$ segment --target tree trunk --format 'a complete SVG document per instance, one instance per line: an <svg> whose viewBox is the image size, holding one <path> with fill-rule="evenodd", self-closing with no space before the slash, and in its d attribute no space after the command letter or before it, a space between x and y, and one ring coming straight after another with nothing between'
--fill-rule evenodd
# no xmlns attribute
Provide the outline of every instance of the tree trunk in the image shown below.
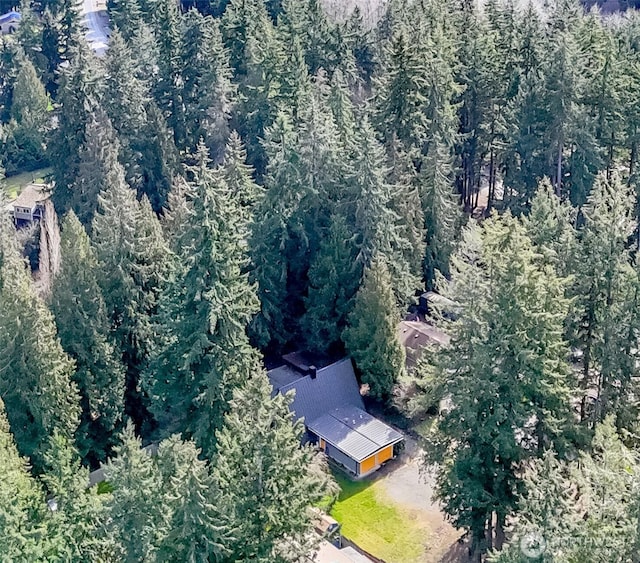
<svg viewBox="0 0 640 563"><path fill-rule="evenodd" d="M487 215L488 215L493 206L495 195L495 181L494 177L495 173L495 164L494 149L492 145L490 152L489 173L488 199L487 206Z"/></svg>
<svg viewBox="0 0 640 563"><path fill-rule="evenodd" d="M563 144L560 139L558 142L557 164L556 177L556 194L559 198L561 195L562 173L562 154Z"/></svg>
<svg viewBox="0 0 640 563"><path fill-rule="evenodd" d="M505 542L505 533L504 529L505 525L505 516L501 514L497 514L496 528L495 535L495 548L498 550L502 550Z"/></svg>
<svg viewBox="0 0 640 563"><path fill-rule="evenodd" d="M485 547L484 551L487 552L493 548L493 520L495 514L491 513L488 519L486 524L485 539Z"/></svg>

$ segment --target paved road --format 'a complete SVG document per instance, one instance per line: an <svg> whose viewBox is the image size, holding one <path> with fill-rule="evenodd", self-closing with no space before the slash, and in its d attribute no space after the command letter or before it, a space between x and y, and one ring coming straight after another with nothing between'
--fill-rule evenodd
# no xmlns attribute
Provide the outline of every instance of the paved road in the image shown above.
<svg viewBox="0 0 640 563"><path fill-rule="evenodd" d="M101 56L105 53L108 47L109 34L108 19L105 2L104 0L83 0L82 14L83 16L82 23L87 30L86 39L97 55Z"/></svg>

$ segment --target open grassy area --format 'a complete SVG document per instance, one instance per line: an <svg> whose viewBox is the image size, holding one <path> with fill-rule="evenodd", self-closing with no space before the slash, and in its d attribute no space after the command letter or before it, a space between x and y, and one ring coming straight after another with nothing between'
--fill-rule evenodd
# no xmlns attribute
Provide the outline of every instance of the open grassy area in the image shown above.
<svg viewBox="0 0 640 563"><path fill-rule="evenodd" d="M368 481L353 482L343 475L335 474L336 479L342 491L330 514L342 525L342 534L373 555L391 563L414 563L422 559L425 531L418 526L407 510L387 499L379 483Z"/></svg>
<svg viewBox="0 0 640 563"><path fill-rule="evenodd" d="M35 171L21 173L4 179L4 188L8 198L11 199L15 199L25 186L33 182L38 183L42 183L47 175L51 172L52 168L43 168Z"/></svg>

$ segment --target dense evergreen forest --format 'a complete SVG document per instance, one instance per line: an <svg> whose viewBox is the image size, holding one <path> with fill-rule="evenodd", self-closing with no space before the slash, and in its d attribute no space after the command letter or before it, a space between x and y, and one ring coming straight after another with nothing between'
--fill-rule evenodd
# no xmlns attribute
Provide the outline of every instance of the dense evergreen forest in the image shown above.
<svg viewBox="0 0 640 563"><path fill-rule="evenodd" d="M304 429L289 411L290 397L272 396L263 360L298 348L335 357L350 354L371 397L409 417L433 416L423 464L437 474L436 494L451 522L466 531L471 561L630 562L640 554L640 228L640 15L631 11L606 18L572 0L553 0L540 5L493 0L390 0L376 18L356 10L336 20L327 16L319 0L198 0L181 6L174 0L109 0L110 48L98 58L85 41L78 5L72 0L25 2L19 32L0 38L0 165L6 177L49 166L60 236L46 274L26 258L33 233L18 232L7 212L0 216L0 561L139 561L310 562L314 549L310 508L337 491L321 453L299 443ZM456 310L432 310L433 321L452 338L450 344L426 349L416 372L407 373L396 325L424 290L440 292ZM102 464L107 481L88 489L89 472ZM540 557L535 544L542 536L547 547Z"/></svg>

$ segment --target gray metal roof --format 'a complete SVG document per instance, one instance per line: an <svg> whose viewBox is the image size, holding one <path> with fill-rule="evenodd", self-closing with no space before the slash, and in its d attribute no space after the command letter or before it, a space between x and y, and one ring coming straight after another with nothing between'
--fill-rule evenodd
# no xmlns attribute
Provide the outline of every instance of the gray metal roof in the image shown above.
<svg viewBox="0 0 640 563"><path fill-rule="evenodd" d="M321 416L307 425L308 429L334 446L353 459L359 462L371 456L381 449L402 440L404 435L369 414L363 410L354 406L344 406L332 410Z"/></svg>
<svg viewBox="0 0 640 563"><path fill-rule="evenodd" d="M316 378L312 379L310 375L304 375L279 388L279 392L284 393L295 389L295 396L290 407L297 418L304 418L307 423L336 408L349 405L364 409L364 405L350 358L346 358L319 370L318 368ZM269 373L270 380L273 370L272 369Z"/></svg>

